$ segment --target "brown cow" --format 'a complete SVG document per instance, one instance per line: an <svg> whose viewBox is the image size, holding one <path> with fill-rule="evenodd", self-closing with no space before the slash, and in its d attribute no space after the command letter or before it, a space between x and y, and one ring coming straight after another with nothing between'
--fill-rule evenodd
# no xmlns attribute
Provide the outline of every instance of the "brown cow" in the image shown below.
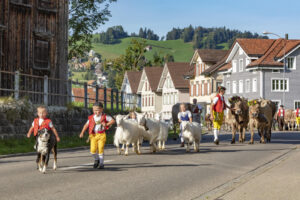
<svg viewBox="0 0 300 200"><path fill-rule="evenodd" d="M268 142L272 141L271 140L271 130L274 116L276 111L276 107L275 103L269 100L260 99L262 100L258 100L250 101L249 114L249 123L251 135L251 138L249 144L253 144L254 143L253 139L254 135L254 128L257 128L259 134L261 138L260 141L261 143L265 143L265 138L266 136Z"/></svg>
<svg viewBox="0 0 300 200"><path fill-rule="evenodd" d="M294 130L295 125L296 121L296 114L293 110L289 109L286 109L285 111L284 122L285 126L289 129L287 130Z"/></svg>
<svg viewBox="0 0 300 200"><path fill-rule="evenodd" d="M231 110L229 110L228 115L228 119L231 123L232 137L231 145L235 143L235 136L237 131L239 131L239 142L244 142L245 140L245 132L248 125L249 119L249 108L247 104L247 100L244 99L237 96L230 98L229 101L231 105Z"/></svg>

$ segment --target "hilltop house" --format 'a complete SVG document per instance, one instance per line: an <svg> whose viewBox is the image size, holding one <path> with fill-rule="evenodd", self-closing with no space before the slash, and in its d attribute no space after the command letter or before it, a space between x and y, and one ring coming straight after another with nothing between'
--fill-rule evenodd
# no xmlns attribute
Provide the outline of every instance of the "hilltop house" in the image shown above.
<svg viewBox="0 0 300 200"><path fill-rule="evenodd" d="M189 83L190 91L190 97L189 101L192 103L193 99L196 98L198 103L202 105L204 109L204 113L209 110L209 106L211 102L210 97L212 93L216 91L217 86L222 84L222 79L219 77L205 76L205 72L212 69L212 67L222 60L228 51L224 50L208 49L196 49L189 65L193 66L189 72L185 76L186 79L189 79L190 85Z"/></svg>
<svg viewBox="0 0 300 200"><path fill-rule="evenodd" d="M269 99L277 103L277 105L284 104L285 107L291 109L295 109L300 107L300 95L299 91L300 79L300 40L275 39L237 39L233 44L223 63L219 63L215 70L211 75L216 74L223 74L223 84L227 89L225 97L229 97L234 95L238 95L250 99L264 98ZM284 70L284 61L285 59L286 66Z"/></svg>
<svg viewBox="0 0 300 200"><path fill-rule="evenodd" d="M161 111L162 105L162 96L161 92L158 92L157 90L160 79L163 69L162 67L145 67L142 72L141 79L138 86L138 92L141 96L141 111L145 113L147 117L154 117L155 113L159 113Z"/></svg>
<svg viewBox="0 0 300 200"><path fill-rule="evenodd" d="M127 109L128 108L132 109L136 107L140 108L141 106L141 95L139 94L137 94L139 84L142 74L142 72L136 71L126 71L125 75L124 76L121 88L121 90L124 94L124 98L125 102L124 105Z"/></svg>
<svg viewBox="0 0 300 200"><path fill-rule="evenodd" d="M172 106L177 103L180 103L189 102L189 81L184 79L184 76L183 76L186 72L190 70L191 66L187 63L175 63L169 62L164 65L163 71L161 76L160 79L157 91L162 93L162 106L161 115L162 119L167 120L171 119L172 117Z"/></svg>

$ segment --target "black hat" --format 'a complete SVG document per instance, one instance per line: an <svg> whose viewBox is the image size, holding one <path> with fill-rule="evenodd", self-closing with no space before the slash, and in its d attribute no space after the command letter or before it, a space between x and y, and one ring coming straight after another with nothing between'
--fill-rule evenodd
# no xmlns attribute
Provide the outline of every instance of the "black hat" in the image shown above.
<svg viewBox="0 0 300 200"><path fill-rule="evenodd" d="M282 105L280 105L280 107L285 107Z"/></svg>
<svg viewBox="0 0 300 200"><path fill-rule="evenodd" d="M227 89L223 86L218 86L218 91L222 90L226 90Z"/></svg>

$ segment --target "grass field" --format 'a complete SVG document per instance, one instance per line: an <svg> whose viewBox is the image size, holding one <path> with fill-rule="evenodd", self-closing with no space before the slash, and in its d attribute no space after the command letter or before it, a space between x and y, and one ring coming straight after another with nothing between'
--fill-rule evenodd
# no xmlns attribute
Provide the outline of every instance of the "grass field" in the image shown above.
<svg viewBox="0 0 300 200"><path fill-rule="evenodd" d="M180 39L178 40L157 41L149 40L145 40L147 41L147 45L151 45L152 46L152 50L146 53L146 58L150 60L152 60L153 54L156 52L160 55L162 56L168 53L174 56L175 62L189 62L193 55L194 51L193 46L192 48L192 43L185 43ZM100 43L93 43L93 50L101 54L103 59L112 59L124 54L126 49L130 44L132 37L128 37L130 38L125 38L121 40L121 43L108 45ZM141 40L141 38L137 38L135 39Z"/></svg>

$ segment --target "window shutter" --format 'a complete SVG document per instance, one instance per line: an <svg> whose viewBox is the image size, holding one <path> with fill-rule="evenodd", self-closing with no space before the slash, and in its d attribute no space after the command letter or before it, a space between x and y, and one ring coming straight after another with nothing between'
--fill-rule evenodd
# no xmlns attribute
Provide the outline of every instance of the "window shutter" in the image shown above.
<svg viewBox="0 0 300 200"><path fill-rule="evenodd" d="M197 85L194 85L193 88L193 96L196 96L196 87L195 86Z"/></svg>
<svg viewBox="0 0 300 200"><path fill-rule="evenodd" d="M204 96L208 95L207 94L207 83L205 83L204 86Z"/></svg>

